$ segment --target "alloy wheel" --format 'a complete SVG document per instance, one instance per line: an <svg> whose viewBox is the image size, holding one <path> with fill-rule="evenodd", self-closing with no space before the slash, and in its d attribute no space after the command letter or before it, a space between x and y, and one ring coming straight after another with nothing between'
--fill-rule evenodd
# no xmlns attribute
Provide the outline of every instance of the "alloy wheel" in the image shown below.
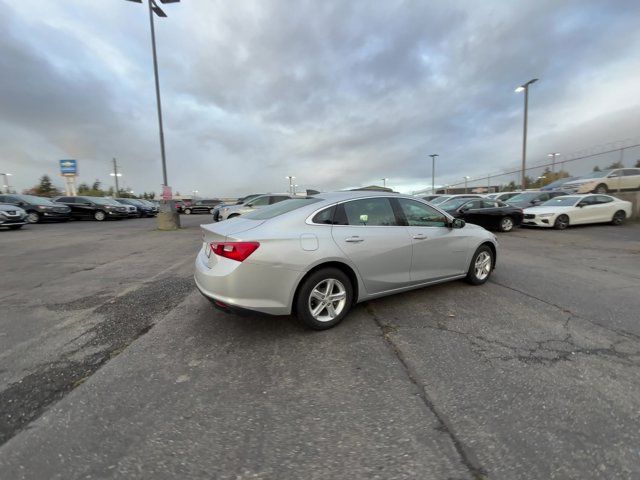
<svg viewBox="0 0 640 480"><path fill-rule="evenodd" d="M513 220L509 217L504 217L501 221L501 222L500 226L502 231L507 232L512 230L514 226Z"/></svg>
<svg viewBox="0 0 640 480"><path fill-rule="evenodd" d="M94 215L95 220L99 221L103 221L106 217L105 213L101 211L97 211Z"/></svg>
<svg viewBox="0 0 640 480"><path fill-rule="evenodd" d="M569 220L567 216L565 215L560 215L556 220L554 224L555 229L563 230L567 228L569 224Z"/></svg>
<svg viewBox="0 0 640 480"><path fill-rule="evenodd" d="M483 280L489 276L491 269L491 257L488 252L482 251L477 255L475 263L475 275L478 280Z"/></svg>
<svg viewBox="0 0 640 480"><path fill-rule="evenodd" d="M31 212L27 214L27 222L33 224L38 222L40 218L39 214L35 212Z"/></svg>
<svg viewBox="0 0 640 480"><path fill-rule="evenodd" d="M625 214L624 212L620 211L619 211L615 213L613 217L612 222L615 225L619 225L623 223L626 215Z"/></svg>
<svg viewBox="0 0 640 480"><path fill-rule="evenodd" d="M346 289L342 282L333 278L329 278L321 281L312 289L308 299L308 307L311 314L314 319L320 322L329 322L333 320L342 313L346 305L347 295Z"/></svg>

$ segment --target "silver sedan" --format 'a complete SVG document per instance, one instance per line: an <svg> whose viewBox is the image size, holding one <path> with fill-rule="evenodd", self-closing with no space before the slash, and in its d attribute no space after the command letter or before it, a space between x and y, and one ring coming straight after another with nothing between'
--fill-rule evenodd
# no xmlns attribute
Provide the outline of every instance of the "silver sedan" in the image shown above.
<svg viewBox="0 0 640 480"><path fill-rule="evenodd" d="M425 202L414 197L385 193L349 191L320 194L316 196L291 199L228 221L202 226L203 243L195 262L195 281L200 291L219 308L231 312L253 311L277 315L295 314L308 328L327 329L339 323L356 303L395 293L462 278L473 284L485 283L495 266L498 245L495 236L482 228L452 217Z"/></svg>

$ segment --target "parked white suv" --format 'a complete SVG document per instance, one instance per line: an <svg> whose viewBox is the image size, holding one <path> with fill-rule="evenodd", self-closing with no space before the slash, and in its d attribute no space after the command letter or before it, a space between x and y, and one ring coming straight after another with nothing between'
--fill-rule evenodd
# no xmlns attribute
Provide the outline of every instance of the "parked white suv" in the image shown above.
<svg viewBox="0 0 640 480"><path fill-rule="evenodd" d="M569 193L592 193L604 194L611 191L640 189L640 168L620 168L593 172L577 179L566 183L561 186L560 190Z"/></svg>

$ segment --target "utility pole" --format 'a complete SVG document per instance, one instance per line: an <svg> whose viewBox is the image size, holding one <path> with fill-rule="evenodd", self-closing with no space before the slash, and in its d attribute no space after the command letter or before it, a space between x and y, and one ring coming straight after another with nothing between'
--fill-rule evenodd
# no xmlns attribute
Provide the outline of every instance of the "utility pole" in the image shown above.
<svg viewBox="0 0 640 480"><path fill-rule="evenodd" d="M432 159L432 194L435 194L435 159L440 155L436 154L431 154L429 155Z"/></svg>
<svg viewBox="0 0 640 480"><path fill-rule="evenodd" d="M524 91L524 111L523 134L522 157L522 162L521 183L523 192L526 188L526 158L527 136L528 114L528 94L530 85L539 80L535 78L530 80L524 84L516 88L515 92L520 92Z"/></svg>
<svg viewBox="0 0 640 480"><path fill-rule="evenodd" d="M293 176L287 176L284 178L289 180L289 193L293 195L293 180L297 177Z"/></svg>
<svg viewBox="0 0 640 480"><path fill-rule="evenodd" d="M118 177L122 176L122 174L118 172L116 158L113 158L113 172L109 175L114 177L115 181L115 197L118 197L119 193L119 188Z"/></svg>

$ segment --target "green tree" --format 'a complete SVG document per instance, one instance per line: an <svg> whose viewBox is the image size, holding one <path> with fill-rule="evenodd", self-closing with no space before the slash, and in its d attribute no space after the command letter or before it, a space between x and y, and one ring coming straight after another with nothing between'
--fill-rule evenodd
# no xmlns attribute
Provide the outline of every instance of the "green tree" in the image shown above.
<svg viewBox="0 0 640 480"><path fill-rule="evenodd" d="M101 181L100 183L99 179L96 179L92 186L92 190L99 191L101 190Z"/></svg>
<svg viewBox="0 0 640 480"><path fill-rule="evenodd" d="M51 197L61 194L60 190L53 185L51 178L47 175L43 175L40 179L39 184L32 189L35 194L41 196L47 197Z"/></svg>
<svg viewBox="0 0 640 480"><path fill-rule="evenodd" d="M605 169L610 169L623 168L624 166L622 162L621 161L618 161L614 162Z"/></svg>

